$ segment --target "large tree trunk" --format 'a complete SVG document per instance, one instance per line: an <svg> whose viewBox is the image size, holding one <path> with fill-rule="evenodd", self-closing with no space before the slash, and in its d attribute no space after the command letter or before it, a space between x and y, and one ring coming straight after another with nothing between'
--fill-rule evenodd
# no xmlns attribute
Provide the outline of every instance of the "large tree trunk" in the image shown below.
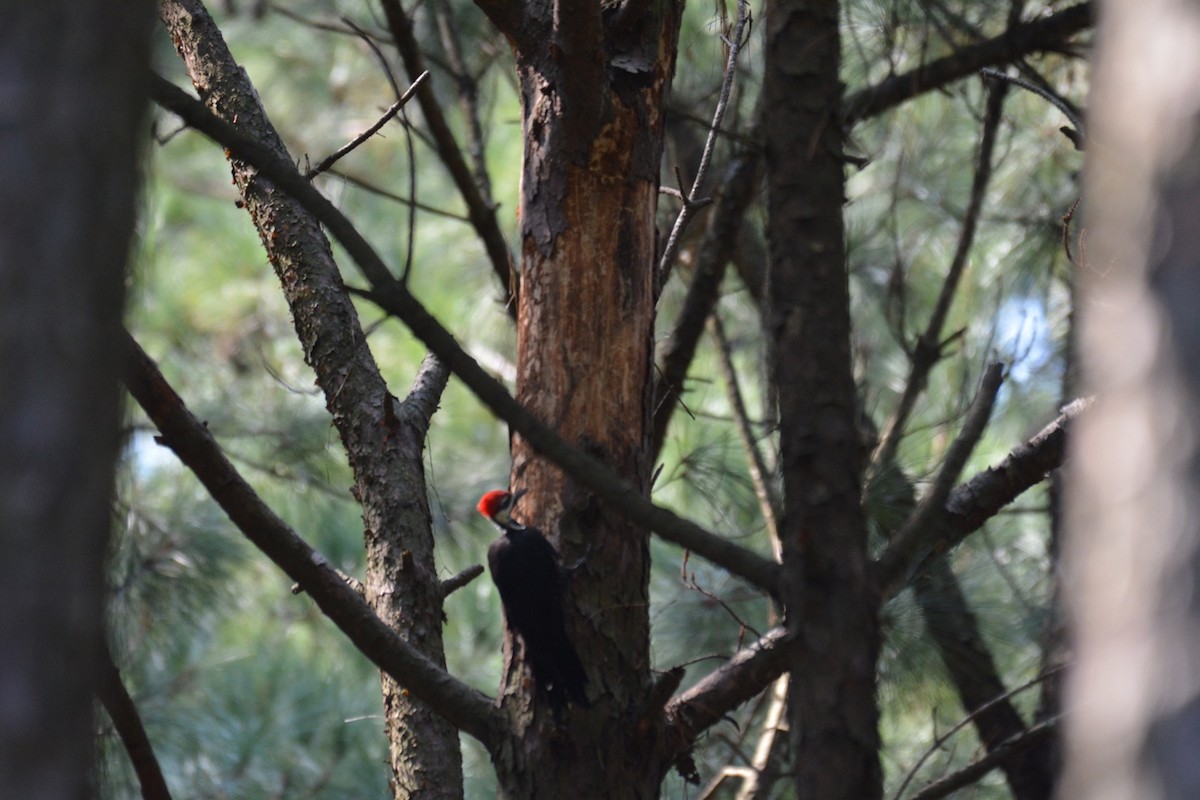
<svg viewBox="0 0 1200 800"><path fill-rule="evenodd" d="M297 335L323 394L355 477L354 496L362 505L367 564L364 586L366 598L380 618L436 663L444 666L442 591L434 564L432 531L422 461L424 434L447 374L434 363L428 364L413 395L401 405L391 393L372 355L356 311L343 284L328 241L313 215L247 164L233 160L233 176L246 209L253 220L293 314ZM201 98L216 115L232 122L273 152L289 158L244 72L239 67L200 0L162 0L159 10ZM462 796L462 764L457 730L446 719L412 697L388 675L381 676L386 728L390 745L393 791L397 798L453 798Z"/></svg>
<svg viewBox="0 0 1200 800"><path fill-rule="evenodd" d="M1200 73L1200 16L1193 1L1103 3L1089 121L1085 194L1087 249L1080 276L1080 356L1088 389L1099 392L1095 408L1081 421L1070 464L1065 562L1077 653L1068 689L1066 798L1192 798L1200 796L1200 489L1200 333L1195 305L1200 295L1200 103L1195 76Z"/></svg>
<svg viewBox="0 0 1200 800"><path fill-rule="evenodd" d="M521 265L517 399L567 440L599 457L646 492L654 309L655 213L663 131L662 102L672 75L681 4L662 0L637 11L632 20L590 1L562 9L528 3L516 19L509 7L485 8L514 44L520 83L525 144L521 205ZM568 587L568 630L587 668L592 710L570 710L570 740L563 737L545 703L531 703L531 688L510 653L502 699L520 742L496 764L503 792L512 797L610 796L617 785L621 797L654 797L666 768L647 735L662 716L646 705L651 685L648 600L648 535L600 504L518 436L513 441L512 485L530 490L520 508L522 521L542 529L569 563L588 551L588 568L577 571Z"/></svg>
<svg viewBox="0 0 1200 800"><path fill-rule="evenodd" d="M110 525L114 462L118 448L120 339L125 267L133 233L150 17L148 2L60 1L7 4L0 56L5 122L0 133L0 415L0 580L5 604L0 616L0 787L6 797L38 799L92 797L94 697L102 642L103 564Z"/></svg>
<svg viewBox="0 0 1200 800"><path fill-rule="evenodd" d="M882 793L874 677L879 641L875 591L868 572L866 524L860 498L862 452L857 434L855 389L851 371L849 303L842 220L844 189L840 104L838 8L837 0L777 0L768 9L764 87L766 115L764 122L770 261L767 294L773 382L779 403L784 509L780 527L785 575L782 583L792 641L790 720L799 796L835 800L868 800Z"/></svg>

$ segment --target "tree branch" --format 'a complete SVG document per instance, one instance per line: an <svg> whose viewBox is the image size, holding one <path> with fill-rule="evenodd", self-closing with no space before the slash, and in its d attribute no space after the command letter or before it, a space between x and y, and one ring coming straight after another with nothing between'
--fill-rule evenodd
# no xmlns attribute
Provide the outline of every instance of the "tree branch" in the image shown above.
<svg viewBox="0 0 1200 800"><path fill-rule="evenodd" d="M129 361L124 384L160 431L159 443L169 447L192 471L243 534L310 595L324 614L338 626L364 655L447 720L494 751L502 738L503 724L490 698L455 678L401 638L377 617L363 599L340 577L332 567L263 502L227 459L205 424L195 418L143 350L126 333Z"/></svg>
<svg viewBox="0 0 1200 800"><path fill-rule="evenodd" d="M1002 84L989 91L974 178L957 245L933 311L924 331L918 338L911 356L910 372L902 395L881 439L873 460L878 465L892 464L909 418L917 400L926 387L930 373L943 354L942 331L972 247L983 202L992 172L992 157L1002 116L1004 98L1007 93Z"/></svg>
<svg viewBox="0 0 1200 800"><path fill-rule="evenodd" d="M190 125L220 143L302 204L342 245L373 287L362 294L397 317L495 414L570 475L636 523L722 567L770 594L776 594L779 564L712 533L647 500L638 490L594 457L571 446L517 402L507 390L478 364L404 286L394 279L382 259L343 214L296 171L293 165L210 113L202 104L159 76L151 82L152 99Z"/></svg>
<svg viewBox="0 0 1200 800"><path fill-rule="evenodd" d="M424 441L431 419L438 408L438 404L449 379L449 370L434 354L430 353L424 357L407 395L401 406L400 415L417 429L419 440Z"/></svg>
<svg viewBox="0 0 1200 800"><path fill-rule="evenodd" d="M907 582L909 574L900 570L899 564L914 565L927 551L927 543L941 516L946 513L945 503L958 476L986 427L997 394L1003 380L1003 364L993 363L985 370L980 389L968 413L961 432L950 447L934 482L906 522L891 540L887 549L879 559L878 570L897 580ZM889 596L899 588L884 584L880 587L883 594Z"/></svg>
<svg viewBox="0 0 1200 800"><path fill-rule="evenodd" d="M666 705L665 712L668 727L674 738L673 745L676 753L686 752L701 732L721 720L728 712L757 695L786 669L788 635L786 629L781 626L772 629L751 646L735 654L730 660L684 692L674 698Z"/></svg>
<svg viewBox="0 0 1200 800"><path fill-rule="evenodd" d="M906 577L920 571L920 560L930 555L945 552L978 528L1027 489L1043 480L1047 473L1061 465L1064 458L1067 429L1072 420L1091 406L1094 401L1090 398L1077 400L1064 408L1058 417L1032 438L1017 447L998 465L978 474L952 491L947 499L941 519L928 533L926 541L917 545L916 561L910 563L909 558L896 552L894 543L875 562L876 578L881 590L881 601L885 602L905 585Z"/></svg>
<svg viewBox="0 0 1200 800"><path fill-rule="evenodd" d="M848 127L859 121L876 116L918 95L934 90L986 67L1009 62L1030 53L1062 48L1070 36L1091 26L1094 20L1094 2L1078 3L1051 15L1014 27L995 37L969 46L903 74L893 76L853 94L846 101L844 122Z"/></svg>
<svg viewBox="0 0 1200 800"><path fill-rule="evenodd" d="M654 389L654 410L651 446L652 460L660 452L668 427L683 391L688 369L691 365L706 322L717 302L720 286L728 263L733 257L745 212L753 197L762 153L760 146L745 149L734 158L725 170L721 186L702 239L696 250L696 264L682 309L674 324Z"/></svg>
<svg viewBox="0 0 1200 800"><path fill-rule="evenodd" d="M670 233L657 269L655 287L660 287L664 284L677 254L682 233L701 204L699 192L705 181L718 134L727 109L737 65L737 60L750 16L747 0L737 0L737 17L732 36L726 39L728 52L717 102L699 163L693 181ZM720 267L723 272L723 262Z"/></svg>
<svg viewBox="0 0 1200 800"><path fill-rule="evenodd" d="M129 757L139 783L143 800L171 800L171 795L161 768L137 709L123 682L107 646L103 646L100 655L99 669L100 673L97 683L97 694L116 730Z"/></svg>
<svg viewBox="0 0 1200 800"><path fill-rule="evenodd" d="M1053 719L1032 726L1019 735L1013 737L998 745L985 756L977 760L966 767L929 784L920 791L911 796L908 800L936 800L977 781L989 772L1008 760L1031 748L1039 745L1047 740L1055 733L1058 726L1058 719Z"/></svg>
<svg viewBox="0 0 1200 800"><path fill-rule="evenodd" d="M311 179L326 171L342 158L351 152L376 133L406 105L422 82L428 78L428 72L424 72L418 76L410 86L384 113L374 124L324 159L305 173L305 178Z"/></svg>
<svg viewBox="0 0 1200 800"><path fill-rule="evenodd" d="M517 291L517 282L508 245L498 225L494 207L484 197L475 180L436 97L431 82L425 82L418 88L417 99L435 143L437 152L468 208L468 217L480 238L496 275L509 294L509 307L515 315ZM398 0L380 0L390 30L411 80L427 70L413 30L411 21Z"/></svg>

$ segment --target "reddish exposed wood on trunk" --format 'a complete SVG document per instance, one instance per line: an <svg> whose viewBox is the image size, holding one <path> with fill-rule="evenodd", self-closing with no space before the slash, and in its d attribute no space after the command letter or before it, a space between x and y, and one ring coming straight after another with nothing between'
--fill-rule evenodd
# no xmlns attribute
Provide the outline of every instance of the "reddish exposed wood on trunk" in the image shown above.
<svg viewBox="0 0 1200 800"><path fill-rule="evenodd" d="M654 313L655 215L663 132L662 103L672 72L681 6L665 1L641 10L638 19L621 21L597 5L552 13L528 7L520 30L509 32L516 50L526 137L521 201L521 286L518 328L517 399L567 439L604 460L646 492ZM631 735L630 726L643 717L651 682L648 601L648 536L607 509L519 438L514 436L512 486L529 489L516 517L545 531L569 564L588 550L589 567L573 575L567 603L568 629L588 669L592 711L570 710L570 734L557 730L544 702L529 706L530 685L510 658L503 700L522 738L511 762L496 764L504 792L516 797L560 797L620 781L625 797L655 797L666 765L651 735ZM664 724L660 714L650 716L652 727Z"/></svg>

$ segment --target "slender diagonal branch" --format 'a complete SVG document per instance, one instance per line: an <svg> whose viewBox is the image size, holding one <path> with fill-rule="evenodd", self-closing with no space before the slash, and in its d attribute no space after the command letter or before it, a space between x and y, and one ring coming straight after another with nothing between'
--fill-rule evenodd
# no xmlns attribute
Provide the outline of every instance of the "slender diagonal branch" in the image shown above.
<svg viewBox="0 0 1200 800"><path fill-rule="evenodd" d="M138 779L143 800L172 800L170 792L137 708L127 690L109 651L105 645L100 655L100 674L97 684L97 694L124 746Z"/></svg>
<svg viewBox="0 0 1200 800"><path fill-rule="evenodd" d="M892 539L888 548L880 559L879 569L897 579L907 579L907 574L896 571L896 564L903 563L914 564L925 551L926 544L941 515L945 513L945 503L958 476L986 427L997 394L1003 379L1003 364L993 363L985 370L980 389L969 411L961 432L950 447L935 480L910 517ZM881 591L890 594L895 587L883 586Z"/></svg>
<svg viewBox="0 0 1200 800"><path fill-rule="evenodd" d="M948 740L979 716L986 713L996 706L1010 701L1015 696L1029 689L1042 683L1060 670L1056 669L1050 672L1044 673L999 696L971 711L948 730L938 736L928 749L924 752L907 774L904 780L895 792L892 800L899 800L913 777L928 758L941 749Z"/></svg>
<svg viewBox="0 0 1200 800"><path fill-rule="evenodd" d="M845 122L848 127L861 120L876 116L918 95L935 90L986 67L1010 62L1027 54L1064 48L1071 36L1091 26L1094 20L1095 6L1094 2L1083 2L1010 29L995 37L960 49L950 55L935 60L903 74L893 76L853 94L845 102Z"/></svg>
<svg viewBox="0 0 1200 800"><path fill-rule="evenodd" d="M671 331L668 348L661 361L661 369L654 388L654 410L651 452L656 458L666 436L666 432L684 388L687 372L694 358L705 323L717 302L720 287L728 262L733 259L745 212L752 199L761 160L761 147L750 147L737 154L725 170L718 195L697 251L696 264L682 309Z"/></svg>
<svg viewBox="0 0 1200 800"><path fill-rule="evenodd" d="M311 179L326 171L339 160L347 155L375 134L406 105L422 82L428 78L428 72L424 72L418 76L410 86L383 114L374 124L324 159L314 167L307 171L305 177Z"/></svg>
<svg viewBox="0 0 1200 800"><path fill-rule="evenodd" d="M435 319L404 286L394 279L382 259L351 223L327 198L305 181L292 164L240 133L237 129L212 115L202 104L166 80L157 77L151 82L154 101L230 150L303 205L339 241L370 283L372 289L362 293L383 309L399 318L492 412L575 479L609 503L634 522L724 568L769 593L776 594L779 564L714 534L648 501L638 490L596 458L571 446L522 406L458 344L452 334Z"/></svg>
<svg viewBox="0 0 1200 800"><path fill-rule="evenodd" d="M497 220L494 206L485 199L458 144L433 90L431 82L425 82L418 88L417 99L435 143L437 152L468 208L468 217L480 238L497 277L510 295L509 306L515 315L517 284L510 251ZM426 68L411 21L398 0L380 0L388 25L410 79L425 72Z"/></svg>
<svg viewBox="0 0 1200 800"><path fill-rule="evenodd" d="M310 595L322 611L342 630L361 652L415 695L461 730L493 749L501 740L503 723L489 698L455 678L401 638L376 616L364 600L338 576L335 570L263 502L224 455L208 428L192 415L152 361L131 337L127 339L129 362L125 379L127 389L160 430L159 442L168 447L188 466L243 534Z"/></svg>
<svg viewBox="0 0 1200 800"><path fill-rule="evenodd" d="M478 96L478 81L471 75L462 51L461 40L449 4L444 0L434 3L434 12L443 49L457 86L461 111L466 120L466 143L479 189L484 200L489 205L494 205L490 179L485 158L485 134L480 120Z"/></svg>
<svg viewBox="0 0 1200 800"><path fill-rule="evenodd" d="M678 251L681 236L697 209L701 206L700 190L706 178L717 136L726 112L736 70L737 60L750 16L747 0L737 0L737 18L732 35L727 40L727 58L717 103L696 174L670 233L657 269L656 287L662 287Z"/></svg>
<svg viewBox="0 0 1200 800"><path fill-rule="evenodd" d="M954 489L945 502L943 515L928 533L925 541L917 544L914 554L905 555L898 551L895 544L886 549L875 563L877 581L880 587L881 601L885 602L905 585L906 577L920 571L920 561L928 555L945 552L977 529L1019 495L1045 478L1048 473L1063 464L1067 431L1072 421L1093 404L1094 400L1088 398L1078 400L1063 408L1059 416L1037 434L1016 448L998 465L985 470Z"/></svg>
<svg viewBox="0 0 1200 800"><path fill-rule="evenodd" d="M1059 722L1057 718L1033 725L1020 734L1000 744L984 756L960 770L931 783L918 792L910 796L907 800L937 800L979 780L985 775L1008 760L1034 747L1041 745L1057 732Z"/></svg>
<svg viewBox="0 0 1200 800"><path fill-rule="evenodd" d="M778 518L782 503L771 477L771 473L754 434L733 363L728 340L719 314L713 314L710 318L710 327L717 346L716 351L721 372L726 385L727 394L738 433L747 456L749 473L753 484L765 525L777 557L781 557L778 524Z"/></svg>
<svg viewBox="0 0 1200 800"><path fill-rule="evenodd" d="M1074 135L1070 137L1078 149L1084 149L1083 144L1086 137L1083 120L1079 113L1059 96L1043 87L1017 76L1012 76L992 68L984 68L979 71L984 77L994 80L1013 84L1037 95L1053 105L1065 115L1071 123L1074 129Z"/></svg>
<svg viewBox="0 0 1200 800"><path fill-rule="evenodd" d="M991 90L988 95L975 173L958 241L937 300L925 330L918 338L911 356L910 372L900 399L885 429L873 460L876 465L887 465L892 463L909 418L927 384L930 372L943 355L942 332L974 242L979 217L992 172L992 158L1002 117L1003 102L1006 92L1002 85Z"/></svg>

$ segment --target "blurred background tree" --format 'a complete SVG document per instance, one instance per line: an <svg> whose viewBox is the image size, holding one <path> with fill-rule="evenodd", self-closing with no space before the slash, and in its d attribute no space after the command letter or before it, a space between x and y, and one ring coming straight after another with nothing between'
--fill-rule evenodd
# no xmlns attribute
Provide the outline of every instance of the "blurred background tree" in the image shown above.
<svg viewBox="0 0 1200 800"><path fill-rule="evenodd" d="M1086 96L1089 7L1063 3L865 2L840 3L841 79L845 83L846 261L871 552L878 556L937 478L990 362L1006 364L990 420L961 470L963 481L1004 458L1073 399L1071 226L1083 155L1057 129L1073 122L1044 97L977 74L979 66L1005 68L1073 107ZM110 569L112 650L176 796L380 797L392 781L376 669L217 511L187 469L154 442L155 427L134 411L127 429ZM332 564L349 576L364 576L363 509L351 494L353 471L293 329L290 311L218 148L164 112L157 118L127 325L261 497ZM1063 657L1057 604L1058 500L1051 482L1023 494L957 547L898 577L881 615L878 691L883 781L889 796L949 775L1004 745L998 770L976 778L975 797L1048 797L1056 771L1057 669ZM773 553L781 503L778 427L764 327L767 222L761 149L765 22L749 26L703 196L716 202L695 210L658 301L653 500L760 553ZM415 103L315 181L483 366L511 386L516 374L516 334L493 235L519 250L518 192L524 143L512 50L474 4L440 0L411 9L412 32L479 197L467 201L436 147L427 110ZM385 5L315 2L224 3L210 10L302 171L368 128L410 83ZM683 690L779 623L771 600L722 568L652 537L650 588L653 670L688 665ZM480 561L494 533L472 510L481 491L508 482L508 431L453 378L431 420L424 459L437 577L445 579ZM662 186L687 192L708 133L737 13L732 4L696 5L684 11L667 117ZM707 797L793 797L795 762L778 727L781 689L740 706L698 739L693 755ZM446 597L443 642L449 672L490 696L503 673L501 614L493 585L483 578ZM423 344L369 301L356 302L370 350L388 384L408 385L426 352ZM137 782L111 729L103 728L100 772L106 797L134 796ZM463 736L462 795L481 798L497 791L487 752ZM186 84L170 41L158 36L157 69ZM664 193L658 209L661 248L681 204ZM674 772L661 788L665 796L692 796ZM997 700L954 736L942 737L971 711ZM471 206L481 198L495 213L490 224Z"/></svg>

